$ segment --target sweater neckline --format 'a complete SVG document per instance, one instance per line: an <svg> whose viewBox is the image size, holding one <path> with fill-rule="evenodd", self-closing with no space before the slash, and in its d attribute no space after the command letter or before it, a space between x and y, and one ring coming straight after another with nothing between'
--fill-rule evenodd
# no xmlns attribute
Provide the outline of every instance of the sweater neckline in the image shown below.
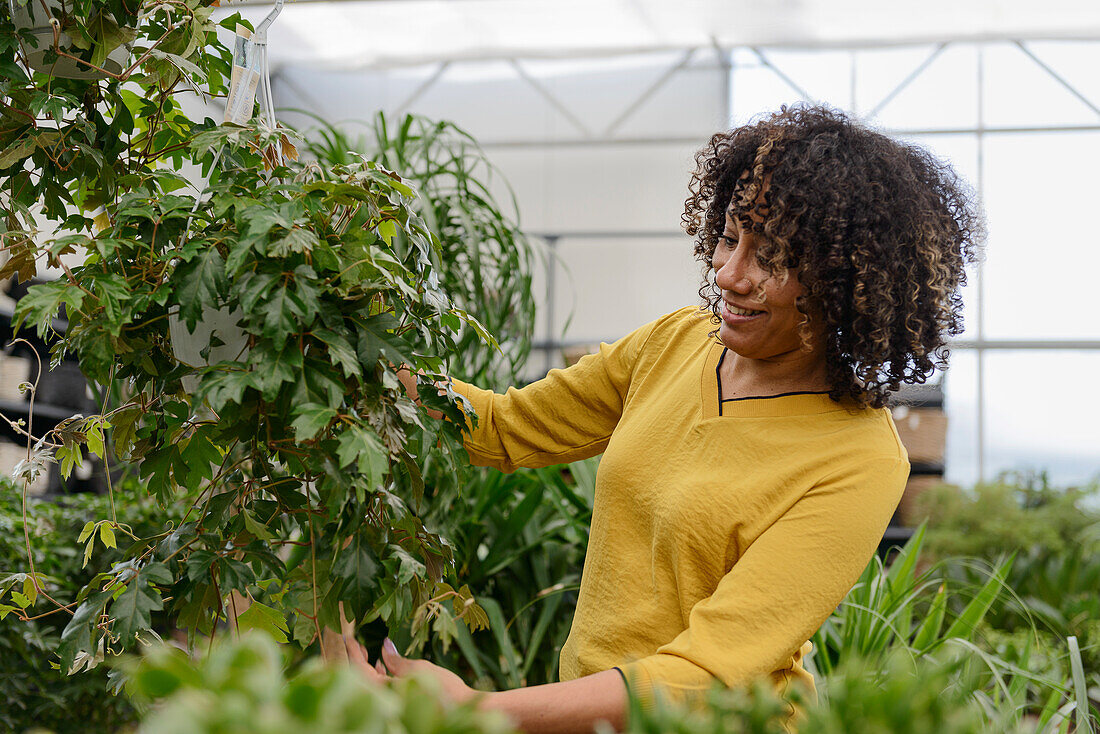
<svg viewBox="0 0 1100 734"><path fill-rule="evenodd" d="M831 399L827 393L809 392L795 392L766 396L739 398L722 401L720 397L720 382L718 368L727 348L712 338L704 362L701 379L702 418L707 419L777 417L808 415L844 410L845 406Z"/></svg>

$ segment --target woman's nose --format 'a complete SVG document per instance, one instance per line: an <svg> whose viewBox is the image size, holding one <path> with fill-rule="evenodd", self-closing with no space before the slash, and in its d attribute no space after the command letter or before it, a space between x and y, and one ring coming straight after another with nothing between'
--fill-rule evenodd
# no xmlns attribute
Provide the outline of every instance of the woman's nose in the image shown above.
<svg viewBox="0 0 1100 734"><path fill-rule="evenodd" d="M722 290L736 292L744 295L752 292L754 286L749 273L749 266L740 248L736 248L717 268L715 278L716 285Z"/></svg>

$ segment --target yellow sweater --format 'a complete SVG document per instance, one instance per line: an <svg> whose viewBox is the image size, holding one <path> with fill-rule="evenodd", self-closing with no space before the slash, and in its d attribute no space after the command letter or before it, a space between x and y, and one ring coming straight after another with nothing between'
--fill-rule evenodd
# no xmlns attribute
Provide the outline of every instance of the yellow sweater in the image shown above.
<svg viewBox="0 0 1100 734"><path fill-rule="evenodd" d="M817 392L719 402L718 366L726 350L707 334L715 327L690 306L661 318L534 384L499 395L456 381L455 390L468 398L480 419L466 446L473 462L507 471L574 461L603 453L597 476L592 526L575 616L559 662L562 681L618 667L643 703L651 703L655 687L667 698L697 701L716 679L733 686L767 675L780 691L799 679L812 690L812 678L799 663L810 647L807 640L842 600L869 561L901 496L910 468L889 412L842 405Z"/></svg>

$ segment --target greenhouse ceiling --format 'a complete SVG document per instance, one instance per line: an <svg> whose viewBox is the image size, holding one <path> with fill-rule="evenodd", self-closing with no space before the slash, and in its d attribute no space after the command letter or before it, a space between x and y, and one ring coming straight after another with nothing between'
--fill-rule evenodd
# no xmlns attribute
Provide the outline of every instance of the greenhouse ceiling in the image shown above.
<svg viewBox="0 0 1100 734"><path fill-rule="evenodd" d="M474 59L590 57L705 46L812 47L851 47L916 44L929 42L1019 39L1095 39L1100 33L1100 3L1095 0L927 0L918 4L860 0L580 0L300 0L288 2L269 32L272 63L342 69L371 68ZM218 12L224 15L238 11L255 24L262 20L273 3L230 2Z"/></svg>

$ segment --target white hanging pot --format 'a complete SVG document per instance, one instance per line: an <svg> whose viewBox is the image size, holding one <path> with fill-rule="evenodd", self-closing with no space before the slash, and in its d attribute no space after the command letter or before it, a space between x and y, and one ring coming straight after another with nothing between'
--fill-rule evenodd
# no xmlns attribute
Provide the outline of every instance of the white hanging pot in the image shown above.
<svg viewBox="0 0 1100 734"><path fill-rule="evenodd" d="M107 76L98 70L61 55L51 62L45 62L46 53L54 46L54 26L66 14L67 4L65 0L9 0L12 19L17 31L29 30L37 43L36 48L21 38L21 48L32 69L50 74L55 77L86 80L103 78ZM114 74L120 74L128 65L130 51L129 44L122 44L109 51L100 68ZM65 32L59 32L58 45L61 50L78 56L82 51L73 46L71 39Z"/></svg>
<svg viewBox="0 0 1100 734"><path fill-rule="evenodd" d="M248 334L237 324L244 315L239 309L229 310L225 306L217 310L204 306L201 319L197 322L194 332L189 332L186 323L174 314L169 316L169 333L174 356L183 363L195 367L208 366L223 361L244 361L247 356ZM188 374L182 381L186 391L193 394L198 386L198 376ZM204 359L201 353L210 343L215 334L223 344L210 347L208 356Z"/></svg>

